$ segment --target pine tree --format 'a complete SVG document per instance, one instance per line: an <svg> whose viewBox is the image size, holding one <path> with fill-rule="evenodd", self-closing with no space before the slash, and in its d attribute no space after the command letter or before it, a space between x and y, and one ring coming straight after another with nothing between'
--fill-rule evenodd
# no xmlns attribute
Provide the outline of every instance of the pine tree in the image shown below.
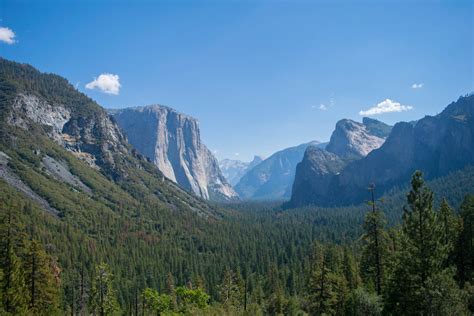
<svg viewBox="0 0 474 316"><path fill-rule="evenodd" d="M347 282L347 285L350 290L353 290L360 286L360 278L357 267L356 262L352 254L349 249L346 247L344 249L343 266L343 270L344 276Z"/></svg>
<svg viewBox="0 0 474 316"><path fill-rule="evenodd" d="M455 252L455 258L457 270L457 277L461 287L464 287L467 282L474 284L474 195L467 195L464 200L460 208L461 228L458 239Z"/></svg>
<svg viewBox="0 0 474 316"><path fill-rule="evenodd" d="M442 242L447 249L448 255L445 265L447 267L454 263L454 248L456 244L460 230L460 223L457 217L454 213L452 208L449 205L447 201L443 197L438 215L441 226L442 234Z"/></svg>
<svg viewBox="0 0 474 316"><path fill-rule="evenodd" d="M414 314L429 315L436 312L434 305L438 309L445 309L449 306L455 310L463 310L463 303L459 300L453 298L460 297L459 290L452 281L452 271L443 267L449 250L443 243L443 236L442 225L432 208L433 198L433 193L425 187L421 172L417 171L413 176L411 183L413 187L407 196L408 206L404 210L401 239L401 248L398 254L398 263L393 273L388 292L386 312L396 314Z"/></svg>
<svg viewBox="0 0 474 316"><path fill-rule="evenodd" d="M118 304L116 298L115 291L112 284L113 276L110 271L109 267L104 263L100 263L96 268L95 273L95 277L92 288L91 305L91 309L95 315L103 316L112 314L118 310Z"/></svg>
<svg viewBox="0 0 474 316"><path fill-rule="evenodd" d="M26 284L29 290L29 312L35 314L40 314L45 312L52 313L58 311L59 305L59 285L56 281L53 272L52 261L41 246L36 240L31 240L28 246L24 265Z"/></svg>
<svg viewBox="0 0 474 316"><path fill-rule="evenodd" d="M3 308L5 312L13 314L25 314L28 306L29 293L25 284L24 275L20 258L17 254L19 250L18 248L23 247L23 241L13 220L12 207L8 209L7 219L1 227L0 250L0 268L2 271L1 295Z"/></svg>
<svg viewBox="0 0 474 316"><path fill-rule="evenodd" d="M242 283L234 272L228 268L226 268L223 275L221 284L219 285L218 289L220 301L226 306L242 307L243 292L243 288Z"/></svg>
<svg viewBox="0 0 474 316"><path fill-rule="evenodd" d="M458 221L452 209L444 197L441 203L439 214L440 220L442 227L443 238L443 242L445 245L449 245L449 248L452 248L456 239L457 239L457 235L459 228Z"/></svg>
<svg viewBox="0 0 474 316"><path fill-rule="evenodd" d="M171 308L172 310L176 310L177 306L177 301L176 296L174 278L170 271L167 276L165 292L167 294L171 297Z"/></svg>
<svg viewBox="0 0 474 316"><path fill-rule="evenodd" d="M386 269L387 245L388 236L384 229L385 225L385 221L383 213L376 207L374 196L374 185L370 187L372 199L370 203L372 210L366 214L363 228L365 232L362 237L364 244L361 267L361 272L366 284L369 284L369 287L373 287L378 295L382 294L383 285L385 284Z"/></svg>
<svg viewBox="0 0 474 316"><path fill-rule="evenodd" d="M307 288L307 310L312 315L333 315L342 309L347 293L347 287L346 282L343 276L339 275L331 270L331 265L327 262L331 260L327 256L325 251L321 245L315 244Z"/></svg>

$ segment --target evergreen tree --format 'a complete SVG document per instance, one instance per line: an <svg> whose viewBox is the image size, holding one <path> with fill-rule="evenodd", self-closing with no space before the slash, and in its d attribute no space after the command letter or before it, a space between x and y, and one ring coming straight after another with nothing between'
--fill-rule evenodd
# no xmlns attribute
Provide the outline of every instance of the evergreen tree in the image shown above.
<svg viewBox="0 0 474 316"><path fill-rule="evenodd" d="M234 272L228 268L226 268L223 275L222 279L222 283L219 285L218 289L220 301L226 306L241 307L243 302L243 287L242 280L238 278Z"/></svg>
<svg viewBox="0 0 474 316"><path fill-rule="evenodd" d="M285 297L283 290L280 286L278 286L273 294L272 292L267 299L266 314L271 315L283 315L285 312L287 308L287 303L288 303Z"/></svg>
<svg viewBox="0 0 474 316"><path fill-rule="evenodd" d="M363 288L359 288L351 292L348 299L346 306L345 315L360 316L376 316L382 314L383 304L381 297L373 293L369 293Z"/></svg>
<svg viewBox="0 0 474 316"><path fill-rule="evenodd" d="M59 293L58 289L60 284L55 279L53 268L52 261L41 246L39 242L32 240L29 244L26 254L25 262L24 266L26 279L26 284L29 291L29 312L35 314L40 314L45 312L52 313L57 312L59 307Z"/></svg>
<svg viewBox="0 0 474 316"><path fill-rule="evenodd" d="M329 259L322 245L316 244L314 250L310 271L307 289L307 310L312 315L333 315L342 310L347 293L347 285L343 276L339 275L331 270L332 266L328 263Z"/></svg>
<svg viewBox="0 0 474 316"><path fill-rule="evenodd" d="M349 247L344 247L343 267L343 271L345 279L346 279L349 290L353 290L359 287L360 283L360 277L358 271L356 262L352 254L348 248Z"/></svg>
<svg viewBox="0 0 474 316"><path fill-rule="evenodd" d="M440 207L438 214L439 220L441 226L442 234L442 242L447 249L448 255L445 265L447 267L453 265L454 261L454 248L457 242L459 236L460 230L460 224L459 220L455 214L445 198L443 198Z"/></svg>
<svg viewBox="0 0 474 316"><path fill-rule="evenodd" d="M102 263L96 266L95 278L93 282L92 288L91 305L91 311L96 315L104 316L113 314L114 312L118 311L118 304L116 300L115 290L114 290L112 282L113 280L113 276L110 271L108 265Z"/></svg>
<svg viewBox="0 0 474 316"><path fill-rule="evenodd" d="M461 231L458 239L455 256L457 271L457 277L461 286L464 287L467 282L474 284L474 195L467 195L464 200L460 208L461 226Z"/></svg>
<svg viewBox="0 0 474 316"><path fill-rule="evenodd" d="M29 293L25 284L24 275L20 257L16 254L19 252L19 248L23 246L23 241L13 220L12 208L8 208L7 218L1 227L0 250L0 268L2 272L1 287L0 291L1 295L3 308L5 312L13 314L25 314L28 306L29 297Z"/></svg>
<svg viewBox="0 0 474 316"><path fill-rule="evenodd" d="M435 312L433 306L441 310L446 310L450 305L453 310L464 308L462 302L453 298L460 297L459 290L452 281L452 271L443 267L449 250L444 244L442 226L433 209L433 194L424 184L421 172L417 171L413 176L411 183L413 187L407 196L408 206L404 210L401 239L401 248L398 254L398 263L393 273L389 288L386 309L388 313L399 314L414 314L429 315Z"/></svg>
<svg viewBox="0 0 474 316"><path fill-rule="evenodd" d="M374 196L374 189L373 184L370 188L372 196L372 199L370 203L372 210L366 214L363 227L365 232L362 238L364 242L364 246L362 256L361 270L365 283L369 285L370 288L374 288L378 296L382 294L383 285L385 284L387 253L387 243L388 237L386 231L384 230L385 224L384 214L376 207Z"/></svg>
<svg viewBox="0 0 474 316"><path fill-rule="evenodd" d="M177 306L177 301L175 289L174 276L170 273L172 272L168 272L167 278L166 281L165 293L171 297L171 310L176 310Z"/></svg>

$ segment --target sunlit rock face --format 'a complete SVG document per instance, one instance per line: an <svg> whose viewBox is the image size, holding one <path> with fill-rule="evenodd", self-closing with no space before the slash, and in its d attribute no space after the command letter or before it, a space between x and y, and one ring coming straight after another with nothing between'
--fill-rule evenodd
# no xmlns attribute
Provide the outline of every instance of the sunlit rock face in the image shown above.
<svg viewBox="0 0 474 316"><path fill-rule="evenodd" d="M127 137L129 142L141 153L150 159L163 173L167 177L189 191L205 199L216 200L232 200L238 197L221 173L217 160L206 146L201 141L198 121L190 116L180 113L169 107L157 105L140 107L111 111L118 124Z"/></svg>

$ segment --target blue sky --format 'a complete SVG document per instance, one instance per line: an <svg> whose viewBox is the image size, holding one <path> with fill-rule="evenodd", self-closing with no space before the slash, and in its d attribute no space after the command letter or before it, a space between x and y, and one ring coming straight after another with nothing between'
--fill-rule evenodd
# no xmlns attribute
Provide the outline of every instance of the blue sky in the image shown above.
<svg viewBox="0 0 474 316"><path fill-rule="evenodd" d="M389 123L417 119L425 115L438 113L453 100L474 90L474 6L472 1L211 1L116 2L96 1L4 1L0 2L0 56L17 61L29 63L43 71L61 74L104 107L115 108L159 103L171 106L199 119L203 141L220 158L250 160L254 154L267 156L277 150L312 140L327 141L337 120L344 118L361 119L360 111L366 111L380 103L383 110L404 110L372 116ZM120 86L114 85L116 77L104 77L108 94L100 90L101 84L86 85L102 74L117 75Z"/></svg>

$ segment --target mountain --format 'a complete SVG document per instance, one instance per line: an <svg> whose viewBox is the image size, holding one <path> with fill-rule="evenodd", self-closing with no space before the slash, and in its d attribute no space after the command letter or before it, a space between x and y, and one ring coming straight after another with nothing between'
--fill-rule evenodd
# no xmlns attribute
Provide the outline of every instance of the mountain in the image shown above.
<svg viewBox="0 0 474 316"><path fill-rule="evenodd" d="M298 206L311 204L324 205L344 205L362 202L366 196L367 187L371 182L376 185L377 196L381 196L393 187L404 185L414 171L418 169L423 171L427 179L434 179L465 167L474 163L474 97L472 94L461 98L447 106L443 112L435 116L427 116L415 122L409 123L401 122L396 124L388 137L381 147L372 151L364 158L349 162L343 169L336 173L321 179L318 174L308 175L311 171L309 162L303 162L297 173L292 198L289 205ZM322 182L326 183L324 190L317 186Z"/></svg>
<svg viewBox="0 0 474 316"><path fill-rule="evenodd" d="M264 200L281 199L289 198L291 194L291 188L294 178L296 165L302 158L307 147L311 145L320 146L326 145L315 141L303 144L297 146L284 149L275 153L247 172L234 187L241 198L246 199Z"/></svg>
<svg viewBox="0 0 474 316"><path fill-rule="evenodd" d="M180 113L169 107L158 105L151 105L142 107L128 108L111 112L130 143L142 154L149 158L165 176L189 191L205 199L221 201L237 199L237 195L222 174L220 170L216 159L211 152L201 141L199 126L197 120L187 115Z"/></svg>
<svg viewBox="0 0 474 316"><path fill-rule="evenodd" d="M209 216L214 216L216 212L203 201L188 194L172 182L167 180L160 171L132 148L111 116L94 101L78 91L62 77L52 74L41 73L31 66L0 59L0 150L3 162L0 167L0 176L5 182L39 203L46 210L55 215L64 216L70 213L79 214L77 207L95 209L99 209L104 213L120 204L124 210L128 207L135 210L144 201L157 209L167 208Z"/></svg>
<svg viewBox="0 0 474 316"><path fill-rule="evenodd" d="M224 159L219 162L220 169L225 177L232 186L236 185L246 172L250 170L257 165L263 161L263 158L259 156L254 156L254 159L250 162L245 162L238 160Z"/></svg>
<svg viewBox="0 0 474 316"><path fill-rule="evenodd" d="M358 159L364 157L373 150L380 147L383 143L385 139L377 126L386 126L389 130L390 126L375 120L365 118L363 123L356 122L348 119L343 119L337 122L336 127L331 136L329 144L326 146L326 150L343 158L350 159Z"/></svg>
<svg viewBox="0 0 474 316"><path fill-rule="evenodd" d="M322 199L329 195L328 189L334 176L341 172L346 165L353 161L363 158L372 151L380 147L384 142L392 127L375 119L364 118L362 123L347 119L343 119L337 122L328 144L325 149L315 148L312 146L308 147L304 155L302 162L297 165L295 178L292 189L291 203L294 205L299 205L300 201L305 201L310 193L312 199Z"/></svg>
<svg viewBox="0 0 474 316"><path fill-rule="evenodd" d="M368 132L372 135L385 139L388 137L393 127L393 126L389 125L378 120L366 117L363 117L362 123L366 128Z"/></svg>

